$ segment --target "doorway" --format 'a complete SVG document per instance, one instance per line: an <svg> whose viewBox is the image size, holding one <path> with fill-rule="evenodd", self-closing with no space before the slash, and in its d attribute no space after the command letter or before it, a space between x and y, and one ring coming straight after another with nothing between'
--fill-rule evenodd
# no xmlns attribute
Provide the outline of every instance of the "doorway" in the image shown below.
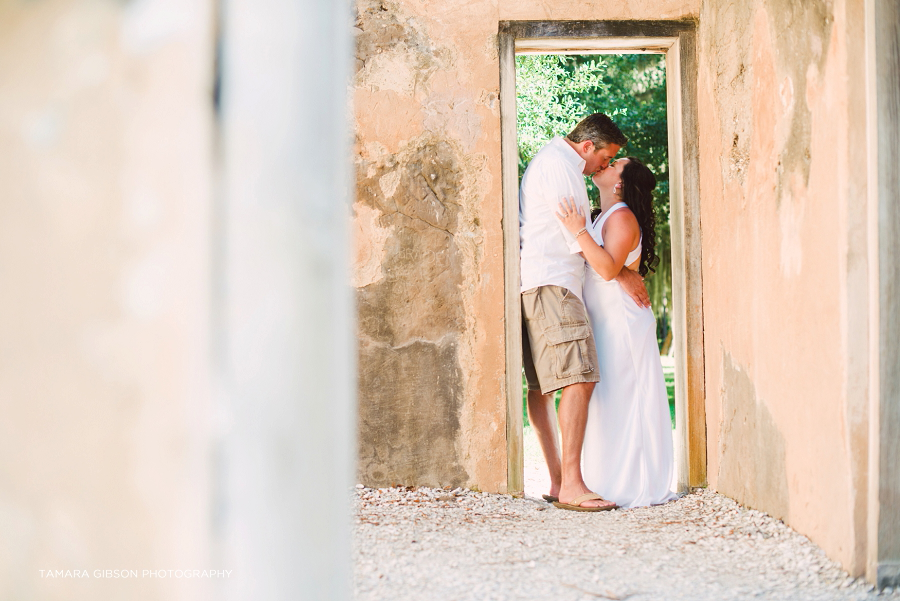
<svg viewBox="0 0 900 601"><path fill-rule="evenodd" d="M508 21L500 23L501 115L503 183L503 227L504 235L507 397L508 491L521 494L524 490L524 452L521 375L522 371L519 290L519 252L518 207L519 152L517 140L516 56L527 54L628 54L649 53L665 55L666 71L672 273L672 302L669 313L674 345L675 446L677 489L683 491L706 484L706 443L704 397L701 258L700 251L696 99L696 59L694 24L690 22L579 21L575 22Z"/></svg>

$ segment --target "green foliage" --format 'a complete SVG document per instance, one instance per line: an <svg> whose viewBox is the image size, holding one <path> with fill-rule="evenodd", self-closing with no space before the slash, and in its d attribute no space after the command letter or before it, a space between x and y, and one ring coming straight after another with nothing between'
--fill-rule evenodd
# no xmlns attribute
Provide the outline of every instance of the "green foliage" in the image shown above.
<svg viewBox="0 0 900 601"><path fill-rule="evenodd" d="M663 373L667 391L668 403L672 428L674 431L676 422L674 390L675 386L674 381L674 364L663 364Z"/></svg>
<svg viewBox="0 0 900 601"><path fill-rule="evenodd" d="M608 89L601 77L605 69L604 65L593 60L585 61L576 66L570 57L559 55L521 55L516 57L517 116L520 179L527 164L540 149L555 136L563 136L569 133L582 117L594 111L589 111L585 102Z"/></svg>
<svg viewBox="0 0 900 601"><path fill-rule="evenodd" d="M669 221L669 186L665 72L665 56L655 54L631 54L627 55L523 55L516 58L516 71L519 159L519 177L538 150L556 135L565 135L584 117L594 112L602 112L612 117L629 141L619 156L636 156L653 171L657 179L657 187L654 195L657 220L657 238L656 253L661 259L656 271L646 282L658 323L657 337L661 345L669 331L668 312L671 308L671 261ZM591 181L586 179L589 195L596 199L596 190Z"/></svg>

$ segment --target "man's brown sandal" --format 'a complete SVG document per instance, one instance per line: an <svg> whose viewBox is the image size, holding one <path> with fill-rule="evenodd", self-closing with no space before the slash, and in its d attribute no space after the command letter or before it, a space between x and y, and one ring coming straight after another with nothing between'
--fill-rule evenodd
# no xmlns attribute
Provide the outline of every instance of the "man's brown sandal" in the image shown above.
<svg viewBox="0 0 900 601"><path fill-rule="evenodd" d="M614 504L608 506L596 507L582 507L581 504L586 501L591 500L598 500L605 501L605 499L596 493L590 492L581 495L573 499L571 503L562 503L554 500L553 505L558 508L567 510L587 512L596 512L616 509L618 506Z"/></svg>
<svg viewBox="0 0 900 601"><path fill-rule="evenodd" d="M542 497L544 500L550 503L557 502L559 501L559 497L547 494L543 494Z"/></svg>

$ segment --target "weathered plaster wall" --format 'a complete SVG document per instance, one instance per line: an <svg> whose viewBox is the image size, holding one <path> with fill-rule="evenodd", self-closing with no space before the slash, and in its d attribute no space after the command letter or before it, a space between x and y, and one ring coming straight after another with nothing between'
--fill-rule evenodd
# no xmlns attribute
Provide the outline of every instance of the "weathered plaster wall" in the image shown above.
<svg viewBox="0 0 900 601"><path fill-rule="evenodd" d="M359 479L366 484L466 485L494 491L506 490L506 407L504 383L503 261L502 257L498 29L500 19L649 19L690 17L699 11L699 1L601 3L494 0L448 3L427 0L357 1L357 71L355 82L356 176L354 285L357 290L359 329Z"/></svg>
<svg viewBox="0 0 900 601"><path fill-rule="evenodd" d="M435 2L394 2L358 1L356 99L357 168L357 201L355 206L356 266L354 282L358 290L359 350L359 471L361 482L372 485L398 484L471 485L487 490L504 490L506 479L505 442L505 406L500 386L503 378L502 267L500 216L498 74L495 45L496 5L488 1L461 6Z"/></svg>
<svg viewBox="0 0 900 601"><path fill-rule="evenodd" d="M709 476L710 486L744 503L780 517L810 537L855 574L862 573L865 546L866 400L866 336L865 125L862 4L840 0L741 0L736 2L705 0L700 15L700 70L699 93L704 303Z"/></svg>
<svg viewBox="0 0 900 601"><path fill-rule="evenodd" d="M695 17L699 12L701 0L612 0L607 2L570 0L499 0L500 20L650 20L681 19Z"/></svg>
<svg viewBox="0 0 900 601"><path fill-rule="evenodd" d="M41 578L38 569L78 570L210 566L209 461L209 272L212 124L212 3L204 0L173 3L52 0L45 2L3 2L0 9L0 395L0 599L204 598L210 584L195 580L129 580Z"/></svg>

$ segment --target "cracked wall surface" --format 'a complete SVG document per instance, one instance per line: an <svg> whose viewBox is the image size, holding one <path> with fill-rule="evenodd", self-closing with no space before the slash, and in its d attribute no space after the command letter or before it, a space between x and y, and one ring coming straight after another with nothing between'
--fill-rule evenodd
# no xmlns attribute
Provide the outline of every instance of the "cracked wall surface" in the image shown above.
<svg viewBox="0 0 900 601"><path fill-rule="evenodd" d="M356 74L354 80L356 191L353 228L355 241L353 275L358 301L359 385L358 478L365 485L464 485L490 491L507 490L506 414L499 88L497 32L501 19L638 19L687 18L699 12L699 0L682 0L593 3L553 1L472 0L450 3L427 0L360 0L356 6Z"/></svg>
<svg viewBox="0 0 900 601"><path fill-rule="evenodd" d="M380 215L374 226L385 232L379 254L382 258L378 278L358 288L359 374L361 384L360 429L366 436L360 438L360 471L366 481L378 485L422 480L434 485L461 485L469 482L466 473L456 458L455 445L460 432L459 415L464 389L460 363L459 338L465 331L463 296L463 251L455 240L460 234L461 169L456 154L445 140L417 140L385 161L372 164L361 163L357 188L359 212L372 208ZM426 460L433 452L445 460L439 465ZM423 391L428 391L428 402L421 402Z"/></svg>
<svg viewBox="0 0 900 601"><path fill-rule="evenodd" d="M359 480L375 487L394 484L471 486L493 491L506 489L504 391L495 387L503 376L502 275L497 177L499 140L490 135L492 121L499 126L496 61L491 3L472 5L473 24L461 29L452 10L414 3L362 2L357 4L356 134L357 201L354 207L356 238L355 284L357 288L359 348Z"/></svg>
<svg viewBox="0 0 900 601"><path fill-rule="evenodd" d="M865 204L865 138L863 5L841 0L745 0L731 1L709 0L702 3L699 24L699 89L701 201L709 486L750 505L782 518L815 541L854 574L861 574L865 553L867 310Z"/></svg>

